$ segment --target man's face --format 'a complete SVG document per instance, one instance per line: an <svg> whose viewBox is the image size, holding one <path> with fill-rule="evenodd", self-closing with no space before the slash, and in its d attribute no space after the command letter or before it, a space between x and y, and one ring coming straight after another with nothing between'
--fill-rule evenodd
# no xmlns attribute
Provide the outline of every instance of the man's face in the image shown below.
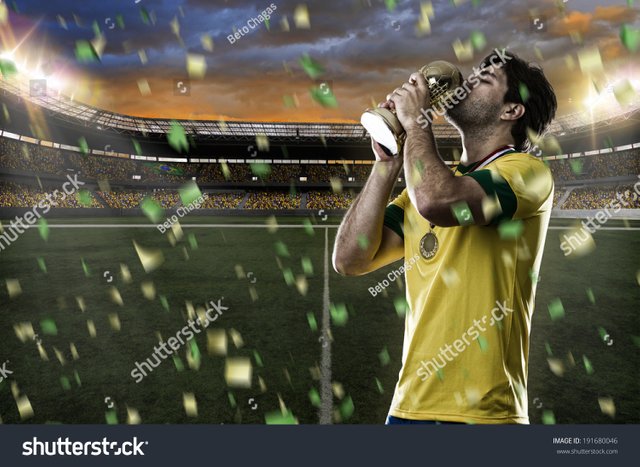
<svg viewBox="0 0 640 467"><path fill-rule="evenodd" d="M504 104L504 99L507 89L507 77L503 69L487 64L487 66L481 67L479 73L475 73L479 81L475 87L470 87L471 91L466 98L461 100L459 104L446 112L446 118L453 124L462 129L472 126L480 126L489 124L498 123Z"/></svg>

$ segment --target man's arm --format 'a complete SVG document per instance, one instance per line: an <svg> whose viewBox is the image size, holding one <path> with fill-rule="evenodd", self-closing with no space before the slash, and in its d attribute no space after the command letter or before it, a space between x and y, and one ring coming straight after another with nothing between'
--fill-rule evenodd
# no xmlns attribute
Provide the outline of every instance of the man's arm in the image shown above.
<svg viewBox="0 0 640 467"><path fill-rule="evenodd" d="M383 225L385 209L394 185L402 166L402 157L393 158L386 156L379 145L374 142L372 143L377 160L363 189L350 207L341 223L336 237L332 259L334 268L341 275L361 275L373 271L402 258L404 254L404 243L402 238L392 230Z"/></svg>

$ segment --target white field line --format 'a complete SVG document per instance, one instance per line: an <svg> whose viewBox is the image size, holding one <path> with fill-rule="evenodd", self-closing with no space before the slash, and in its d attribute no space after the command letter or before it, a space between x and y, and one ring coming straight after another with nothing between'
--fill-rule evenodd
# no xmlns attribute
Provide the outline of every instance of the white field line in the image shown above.
<svg viewBox="0 0 640 467"><path fill-rule="evenodd" d="M321 404L319 412L319 424L331 424L333 412L333 400L331 379L332 379L331 365L330 310L329 271L329 256L328 233L328 227L325 231L324 271L323 307L322 322L322 333L323 339L321 339L322 344L321 351Z"/></svg>

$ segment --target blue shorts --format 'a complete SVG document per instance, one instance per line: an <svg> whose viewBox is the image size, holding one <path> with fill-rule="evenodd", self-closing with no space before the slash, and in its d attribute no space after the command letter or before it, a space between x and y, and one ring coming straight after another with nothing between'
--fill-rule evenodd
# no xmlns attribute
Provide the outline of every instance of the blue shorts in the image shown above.
<svg viewBox="0 0 640 467"><path fill-rule="evenodd" d="M416 424L429 425L452 424L463 424L465 423L455 422L434 421L430 420L413 420L395 417L390 415L389 414L386 420L385 425L405 425Z"/></svg>

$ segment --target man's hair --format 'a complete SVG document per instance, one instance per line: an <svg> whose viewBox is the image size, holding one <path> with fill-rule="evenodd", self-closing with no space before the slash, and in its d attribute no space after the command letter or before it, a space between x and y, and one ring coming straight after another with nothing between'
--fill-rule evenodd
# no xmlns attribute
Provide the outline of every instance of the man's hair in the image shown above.
<svg viewBox="0 0 640 467"><path fill-rule="evenodd" d="M527 62L510 52L503 54L509 58L502 66L507 78L507 89L504 99L504 103L519 103L525 107L525 113L512 125L511 134L515 143L515 148L520 151L529 151L533 148L527 134L527 128L540 137L554 117L557 107L557 101L553 88L545 76L541 67ZM490 66L490 58L493 54L486 57L481 64L481 67Z"/></svg>

